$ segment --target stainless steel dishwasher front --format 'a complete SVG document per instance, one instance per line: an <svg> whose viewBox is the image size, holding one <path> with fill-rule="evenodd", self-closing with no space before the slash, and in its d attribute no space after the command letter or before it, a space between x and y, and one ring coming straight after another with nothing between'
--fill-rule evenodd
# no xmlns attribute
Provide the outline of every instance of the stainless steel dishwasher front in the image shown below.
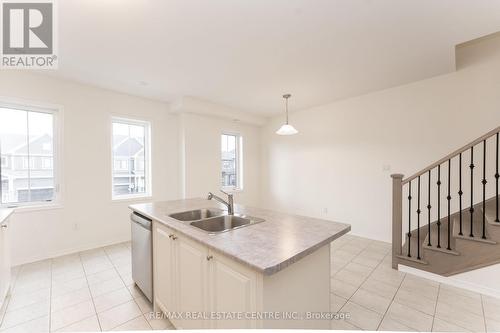
<svg viewBox="0 0 500 333"><path fill-rule="evenodd" d="M131 241L132 263L132 277L134 281L148 299L152 302L153 290L152 265L152 220L135 212L131 214Z"/></svg>

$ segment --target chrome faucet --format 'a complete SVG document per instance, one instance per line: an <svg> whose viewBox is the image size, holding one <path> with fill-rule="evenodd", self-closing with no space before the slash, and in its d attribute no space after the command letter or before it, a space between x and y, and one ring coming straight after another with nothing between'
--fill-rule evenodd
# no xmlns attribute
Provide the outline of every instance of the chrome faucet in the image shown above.
<svg viewBox="0 0 500 333"><path fill-rule="evenodd" d="M211 192L209 192L207 199L210 200L214 199L215 200L226 206L227 206L229 215L233 215L234 213L234 205L233 194L228 193L222 190L220 190L220 191L228 196L228 200L226 201L218 196L214 194Z"/></svg>

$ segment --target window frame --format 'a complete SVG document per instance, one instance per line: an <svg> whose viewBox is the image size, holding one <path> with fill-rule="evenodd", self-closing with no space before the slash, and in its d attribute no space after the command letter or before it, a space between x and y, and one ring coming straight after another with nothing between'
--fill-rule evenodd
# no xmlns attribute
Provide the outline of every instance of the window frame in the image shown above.
<svg viewBox="0 0 500 333"><path fill-rule="evenodd" d="M225 191L234 192L239 192L243 191L244 185L243 178L244 180L243 173L243 137L241 133L229 131L222 131L219 137L219 155L220 153L219 162L219 180L222 175L222 147L220 146L221 138L223 135L236 137L235 143L236 145L236 164L235 168L236 172L236 186L224 186L223 187L221 183L221 189Z"/></svg>
<svg viewBox="0 0 500 333"><path fill-rule="evenodd" d="M126 200L143 199L151 198L153 196L152 181L152 170L151 163L152 165L151 153L152 147L151 140L152 126L151 121L142 119L112 115L110 119L110 150L111 162L110 160L111 168L110 182L111 200L114 202ZM115 167L114 169L113 134L113 123L127 124L126 125L144 126L145 154L145 183L146 191L142 193L133 194L115 195L113 190L114 182L114 176Z"/></svg>
<svg viewBox="0 0 500 333"><path fill-rule="evenodd" d="M52 114L53 138L53 171L54 195L52 201L37 201L10 203L0 203L0 208L15 208L17 212L50 209L63 207L63 188L61 184L63 177L62 155L63 147L63 122L64 110L63 105L52 104L14 98L0 96L0 108L5 108L27 112L32 112Z"/></svg>

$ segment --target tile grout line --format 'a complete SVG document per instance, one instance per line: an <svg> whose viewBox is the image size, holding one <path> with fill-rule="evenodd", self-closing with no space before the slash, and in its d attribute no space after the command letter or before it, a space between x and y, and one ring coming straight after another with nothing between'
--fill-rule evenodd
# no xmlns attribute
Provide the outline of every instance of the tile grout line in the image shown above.
<svg viewBox="0 0 500 333"><path fill-rule="evenodd" d="M49 312L47 316L49 320L49 333L52 329L52 325L51 321L52 317L52 302L53 280L53 269L54 265L53 259L55 258L50 258L50 276L49 297ZM90 291L89 285L86 272L83 264L81 256L79 252L73 254L78 255L79 262L82 268L86 282L87 282L86 287L81 288L77 290L82 290L86 288L91 296L91 300L93 303L92 294ZM21 265L14 275L16 277L14 282L11 287L12 292L14 290L14 286L17 284L18 276L23 272L26 265ZM15 325L9 328L13 328L33 321L38 320L44 316L40 316L21 323ZM5 316L8 307L12 298L9 296L5 308ZM67 307L72 307L88 301L89 300L85 300L72 305ZM73 281L84 277L76 277L66 281L66 282ZM19 310L35 304L29 304L17 309ZM66 293L59 295L60 296L68 295L75 291L71 291ZM77 323L75 322L60 328L61 329L68 326ZM93 316L90 316L77 321L78 322L89 318ZM93 304L95 312L97 313L94 302ZM61 309L56 312L65 310ZM36 292L35 290L30 293ZM94 273L96 274L100 272Z"/></svg>
<svg viewBox="0 0 500 333"><path fill-rule="evenodd" d="M485 311L484 308L484 303L483 296L484 295L480 294L481 301L481 305L483 317L483 321L485 330L485 332L487 332L486 317Z"/></svg>
<svg viewBox="0 0 500 333"><path fill-rule="evenodd" d="M439 283L438 286L438 291L434 308L434 312L432 321L431 330L432 331L434 330L434 326L437 310L438 303L441 290L441 283Z"/></svg>
<svg viewBox="0 0 500 333"><path fill-rule="evenodd" d="M106 255L112 264L115 270L125 286L125 287L130 294L134 302L140 310L141 311L141 315L146 321L147 325L153 330L153 329L150 323L144 315L144 314L142 311L142 310L137 302L136 298L131 294L129 289L123 278L120 273L117 269L117 267L111 258L108 254L106 250L104 248L104 251ZM134 318L129 321L137 319L138 317ZM120 326L119 324L117 327ZM121 324L122 325L126 323Z"/></svg>
<svg viewBox="0 0 500 333"><path fill-rule="evenodd" d="M404 272L403 278L399 284L396 291L393 296L389 305L384 313L381 321L377 327L377 331L379 330L382 323L386 317L389 310L392 304L394 304L394 301L403 283L406 278L406 274ZM403 324L396 320L395 321L407 327L407 325Z"/></svg>
<svg viewBox="0 0 500 333"><path fill-rule="evenodd" d="M17 282L17 276L21 273L23 266L24 268L27 264L24 265L21 265L21 266L18 271L15 275L16 279L10 290L9 295L7 298L8 300L5 306L5 313L1 323L0 324L0 331L3 331L9 329L9 330L33 321L38 320L44 316L38 316L29 320L16 324L13 326L3 329L1 329L1 325L7 314L8 306L9 306L12 299L14 287ZM36 302L32 304L25 305L13 311L23 310L23 309L37 304L42 302ZM31 291L25 294L35 293L37 291Z"/></svg>
<svg viewBox="0 0 500 333"><path fill-rule="evenodd" d="M131 294L129 289L120 273L117 269L117 267L110 256L109 255L104 247L103 246L103 250L106 256L111 263L114 269L123 283L125 287L125 288L132 298L132 300L136 305L139 309L141 313L141 315L136 317L132 319L113 328L111 329L114 329L140 317L143 317L149 327L150 327L152 331L153 329L149 322L142 311L142 310L137 302L135 297ZM119 305L125 304L126 303L130 301L125 301L127 302L120 303ZM116 244L120 244L122 243L118 243Z"/></svg>
<svg viewBox="0 0 500 333"><path fill-rule="evenodd" d="M22 265L17 271L15 274L15 278L13 283L12 284L9 289L8 295L6 299L7 301L4 305L5 308L3 309L5 310L2 314L2 318L0 318L0 330L3 328L1 328L7 312L10 302L12 298L12 294L14 290L16 282L17 282L17 276L19 273L22 267Z"/></svg>
<svg viewBox="0 0 500 333"><path fill-rule="evenodd" d="M408 307L413 310L422 314L429 316L431 316L427 313L408 305L401 304L397 302L395 302L395 303ZM469 329L455 323L452 324L463 329L465 333L466 332L469 332ZM440 320L449 323L449 321L439 318L441 317L436 317ZM435 308L437 311L437 304L438 300L436 300L436 308ZM438 287L438 291L439 293L439 289L441 284L439 284ZM432 316L433 318L433 324L434 322L435 316ZM410 274L411 276L415 276L409 273L408 273L406 274ZM400 323L397 319L394 320ZM429 299L428 297L425 298ZM406 324L405 326L407 326Z"/></svg>
<svg viewBox="0 0 500 333"><path fill-rule="evenodd" d="M52 269L53 271L53 259L51 259L50 264L50 279L49 298L49 305L48 322L49 320L48 327L48 332L50 332L53 330L51 329L52 323L51 324L52 317L52 287L53 283L52 279L53 275Z"/></svg>
<svg viewBox="0 0 500 333"><path fill-rule="evenodd" d="M81 319L76 322L72 323L60 328L61 329L72 325L92 317L95 315L97 318L99 325L100 329L102 330L97 310L96 306L95 308L94 297L90 289L90 285L88 281L87 274L80 255L81 254L77 253L79 255L80 263L84 272L85 278L87 282L87 286L77 290L81 290L87 288L91 297L90 301L91 300L93 304L95 312L95 314L88 317L84 318ZM131 301L132 300L129 300L115 305L103 311L107 311L124 304ZM96 297L96 298L102 296L107 295L116 291L119 290L118 288L117 290L113 290L105 293ZM68 307L78 306L76 305L78 305L89 301L90 300L85 300L78 303L74 304ZM135 305L136 303L140 310L140 308L135 299L132 295L130 295L134 301ZM103 271L97 272L88 275L91 275L98 274L105 271L104 269ZM120 276L119 274L114 267L113 267L109 269L112 269ZM98 249L103 249L103 250L107 257L107 255L104 249L104 247L96 248ZM72 293L70 292L67 293L63 295L66 295ZM115 328L123 324L123 323L115 327L113 328ZM128 288L124 287L129 292ZM132 318L134 319L138 318L139 316L136 317L136 318ZM111 263L112 263L111 259L109 259ZM141 316L142 314L142 309L141 311ZM74 278L76 279L80 279L78 278ZM73 279L69 281L75 280ZM62 308L61 311L63 310Z"/></svg>
<svg viewBox="0 0 500 333"><path fill-rule="evenodd" d="M120 279L123 283L125 287L128 291L130 294L130 290L129 292L128 287L123 279L123 278L117 268L117 267L105 249L104 247L103 250L106 256L111 263L113 267L113 268L117 274ZM122 243L118 243L116 244L120 244Z"/></svg>
<svg viewBox="0 0 500 333"><path fill-rule="evenodd" d="M92 293L90 289L90 285L89 284L86 270L81 257L81 252L79 252L78 255L80 262L82 266L87 284L87 288L88 288L92 303L95 313L96 318L99 326L100 331L102 332L102 328L99 317L97 313L97 310L94 302L94 298Z"/></svg>
<svg viewBox="0 0 500 333"><path fill-rule="evenodd" d="M361 287L369 278L378 267L382 264L385 259L390 253L387 253L380 261L376 266L372 268L372 270L369 275L365 278L357 288L355 292L348 298L346 302L339 311L340 311L350 302L352 297L356 294ZM371 242L369 242L351 261L351 262L357 257L368 247ZM351 301L355 304L365 309L378 314L378 313L359 304L353 301ZM358 327L357 326L351 323L350 324L352 325L356 327ZM362 266L367 267L369 266L366 266L362 265ZM382 318L381 322L383 320L383 316Z"/></svg>
<svg viewBox="0 0 500 333"><path fill-rule="evenodd" d="M359 255L360 255L362 251L368 247L368 245L365 247L349 261L343 265L341 269L334 274L330 279L334 278L337 273L338 273L350 263ZM366 280L364 280L356 290L350 297L346 299L346 301L342 307L338 310L338 312L342 311L342 310L352 297ZM340 246L339 250L346 245L350 244L353 240L351 240ZM348 323L361 330L363 330L362 329L355 325L351 323ZM342 296L336 294L332 292L335 296L340 297ZM375 268L374 268L367 278L371 275ZM384 260L382 259L381 263Z"/></svg>

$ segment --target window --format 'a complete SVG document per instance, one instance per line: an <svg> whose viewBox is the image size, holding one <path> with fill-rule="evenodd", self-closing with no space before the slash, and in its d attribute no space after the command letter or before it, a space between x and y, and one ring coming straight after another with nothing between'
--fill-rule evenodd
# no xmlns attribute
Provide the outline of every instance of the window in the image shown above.
<svg viewBox="0 0 500 333"><path fill-rule="evenodd" d="M0 154L2 162L0 168L1 185L0 190L0 205L16 206L39 205L43 203L54 202L57 198L57 188L56 169L53 162L56 157L56 144L55 131L57 116L57 110L50 110L27 106L0 104Z"/></svg>
<svg viewBox="0 0 500 333"><path fill-rule="evenodd" d="M53 166L52 158L44 157L41 159L42 163L41 168L44 169L51 169Z"/></svg>
<svg viewBox="0 0 500 333"><path fill-rule="evenodd" d="M112 163L113 167L112 174L112 195L113 199L119 199L131 197L143 197L151 195L150 167L150 125L148 122L119 118L112 118Z"/></svg>
<svg viewBox="0 0 500 333"><path fill-rule="evenodd" d="M242 170L241 166L242 154L241 152L242 140L241 136L233 134L221 134L221 186L225 189L242 189Z"/></svg>

